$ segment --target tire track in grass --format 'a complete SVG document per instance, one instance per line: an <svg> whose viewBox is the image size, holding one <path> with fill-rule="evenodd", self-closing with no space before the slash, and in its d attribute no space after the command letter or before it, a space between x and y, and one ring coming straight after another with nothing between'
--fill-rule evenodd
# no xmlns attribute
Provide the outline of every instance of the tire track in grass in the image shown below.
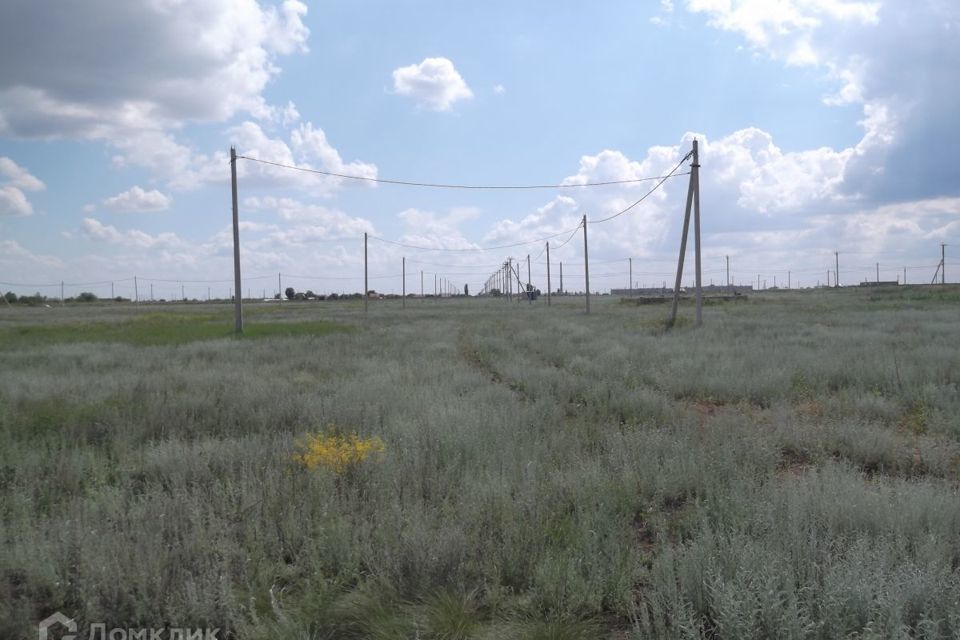
<svg viewBox="0 0 960 640"><path fill-rule="evenodd" d="M470 339L467 335L465 328L461 328L458 332L456 345L458 353L471 368L475 369L495 384L505 386L523 402L528 402L532 400L521 383L508 379L499 372Z"/></svg>

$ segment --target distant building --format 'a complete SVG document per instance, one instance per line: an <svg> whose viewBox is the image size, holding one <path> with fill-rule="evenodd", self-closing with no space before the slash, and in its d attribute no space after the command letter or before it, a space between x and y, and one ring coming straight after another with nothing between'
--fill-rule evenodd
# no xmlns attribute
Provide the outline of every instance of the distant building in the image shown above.
<svg viewBox="0 0 960 640"><path fill-rule="evenodd" d="M859 286L863 287L888 286L899 286L899 281L862 281Z"/></svg>

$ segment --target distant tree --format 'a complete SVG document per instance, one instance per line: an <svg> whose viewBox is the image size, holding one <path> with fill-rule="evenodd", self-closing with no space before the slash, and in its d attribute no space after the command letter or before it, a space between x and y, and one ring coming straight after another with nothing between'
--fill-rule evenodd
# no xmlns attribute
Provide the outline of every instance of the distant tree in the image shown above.
<svg viewBox="0 0 960 640"><path fill-rule="evenodd" d="M95 302L98 298L94 293L90 292L81 292L77 299L81 302Z"/></svg>
<svg viewBox="0 0 960 640"><path fill-rule="evenodd" d="M17 295L13 292L9 292L5 293L4 297L8 303L16 303L18 299Z"/></svg>
<svg viewBox="0 0 960 640"><path fill-rule="evenodd" d="M296 292L294 288L292 287L287 287L284 292L287 299L289 300L293 300L296 296Z"/></svg>
<svg viewBox="0 0 960 640"><path fill-rule="evenodd" d="M469 288L468 284L466 284L464 285L463 294L465 296L469 296Z"/></svg>
<svg viewBox="0 0 960 640"><path fill-rule="evenodd" d="M315 293L308 289L305 293L304 297L309 300L314 299L317 297Z"/></svg>

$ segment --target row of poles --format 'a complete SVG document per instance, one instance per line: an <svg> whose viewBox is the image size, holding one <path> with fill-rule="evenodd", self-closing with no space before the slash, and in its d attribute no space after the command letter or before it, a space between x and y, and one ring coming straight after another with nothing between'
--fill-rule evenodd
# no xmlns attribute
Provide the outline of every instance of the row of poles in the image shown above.
<svg viewBox="0 0 960 640"><path fill-rule="evenodd" d="M695 139L688 157L692 158L684 221L672 308L668 326L672 327L675 323L690 220L692 209L694 218L696 290L696 328L702 325L702 289L701 266L700 219L698 141ZM235 291L241 291L241 279L239 245L239 222L237 189L236 150L232 146L230 150L231 168L232 215L233 226ZM583 231L585 295L586 314L590 314L590 300L591 296L589 278L588 233L587 218L584 214L580 226ZM364 232L364 311L368 310L369 287L368 262L368 234ZM506 262L506 273L502 281L512 293L512 283L515 276L518 284L518 291L524 287L511 259ZM235 331L240 334L243 330L242 299L238 294L234 299L235 309ZM405 306L406 296L406 261L403 257L403 300ZM547 244L548 286L548 304L550 304L550 291L552 287L549 270L549 244ZM528 285L530 280L530 264L528 255Z"/></svg>

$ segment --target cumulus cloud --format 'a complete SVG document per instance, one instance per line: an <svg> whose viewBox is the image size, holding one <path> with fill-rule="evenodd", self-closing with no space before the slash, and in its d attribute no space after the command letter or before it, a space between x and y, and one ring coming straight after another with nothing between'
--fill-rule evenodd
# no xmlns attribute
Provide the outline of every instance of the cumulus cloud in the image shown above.
<svg viewBox="0 0 960 640"><path fill-rule="evenodd" d="M291 127L301 118L294 104L269 106L261 94L270 80L280 72L279 57L307 50L309 31L302 21L308 7L298 0L287 0L274 4L252 0L206 0L199 2L139 0L118 4L104 0L95 0L80 11L46 0L35 2L16 2L4 9L4 19L0 23L0 135L22 138L101 140L116 148L115 165L144 167L175 189L192 189L206 182L221 181L223 154L205 155L177 140L173 133L189 123L219 123L244 113L268 123Z"/></svg>
<svg viewBox="0 0 960 640"><path fill-rule="evenodd" d="M134 229L122 231L111 225L105 224L94 218L88 218L82 219L82 231L88 238L126 247L143 249L166 248L176 248L183 247L186 243L175 234L171 232L166 232L154 235L143 231Z"/></svg>
<svg viewBox="0 0 960 640"><path fill-rule="evenodd" d="M243 203L245 208L255 211L266 211L274 213L283 221L293 223L292 227L271 229L270 240L283 244L361 238L364 232L373 233L374 228L371 222L362 218L352 217L340 210L327 208L319 205L304 203L292 198L258 197L245 198Z"/></svg>
<svg viewBox="0 0 960 640"><path fill-rule="evenodd" d="M398 68L393 71L394 90L397 94L414 98L419 105L433 111L449 111L457 101L473 98L472 91L449 59L443 57L425 58L421 63Z"/></svg>
<svg viewBox="0 0 960 640"><path fill-rule="evenodd" d="M11 159L6 157L0 157L0 216L30 216L33 212L33 208L24 191L40 191L45 189L45 184Z"/></svg>
<svg viewBox="0 0 960 640"><path fill-rule="evenodd" d="M305 49L309 32L301 20L308 8L298 0L285 0L280 6L262 5L254 0L207 0L203 2L115 2L95 0L79 12L68 6L43 0L36 2L16 2L5 8L0 36L0 134L22 137L112 138L130 131L173 127L189 121L222 122L239 111L258 113L266 108L261 93L269 80L279 72L277 57Z"/></svg>
<svg viewBox="0 0 960 640"><path fill-rule="evenodd" d="M156 190L147 191L138 186L134 186L130 189L105 199L103 203L106 208L117 213L135 213L158 212L168 209L172 202L171 198Z"/></svg>
<svg viewBox="0 0 960 640"><path fill-rule="evenodd" d="M375 165L359 161L345 162L338 151L329 143L323 130L308 122L302 124L290 133L289 142L269 135L255 122L247 121L227 131L230 139L237 147L239 154L278 164L307 170L314 169L337 174L365 178L377 178L377 169ZM247 184L258 186L285 186L303 189L315 195L323 196L330 195L348 179L295 170L241 159L238 164L238 175ZM211 179L224 179L219 176L210 176ZM376 185L368 182L368 186Z"/></svg>
<svg viewBox="0 0 960 640"><path fill-rule="evenodd" d="M10 274L16 278L22 277L21 272L28 277L36 267L60 269L64 267L63 261L57 257L34 253L24 247L14 240L0 240L0 264L5 274Z"/></svg>
<svg viewBox="0 0 960 640"><path fill-rule="evenodd" d="M705 16L710 26L740 34L754 50L786 64L820 68L837 88L823 97L825 105L861 105L864 137L844 163L843 188L850 195L858 195L878 204L889 199L922 199L957 192L960 171L944 165L932 148L952 148L960 144L960 129L953 124L960 107L960 83L955 81L955 60L960 59L960 40L955 36L960 24L960 5L936 0L920 0L908 3L843 0L784 0L774 3L758 0L687 0L687 10Z"/></svg>

